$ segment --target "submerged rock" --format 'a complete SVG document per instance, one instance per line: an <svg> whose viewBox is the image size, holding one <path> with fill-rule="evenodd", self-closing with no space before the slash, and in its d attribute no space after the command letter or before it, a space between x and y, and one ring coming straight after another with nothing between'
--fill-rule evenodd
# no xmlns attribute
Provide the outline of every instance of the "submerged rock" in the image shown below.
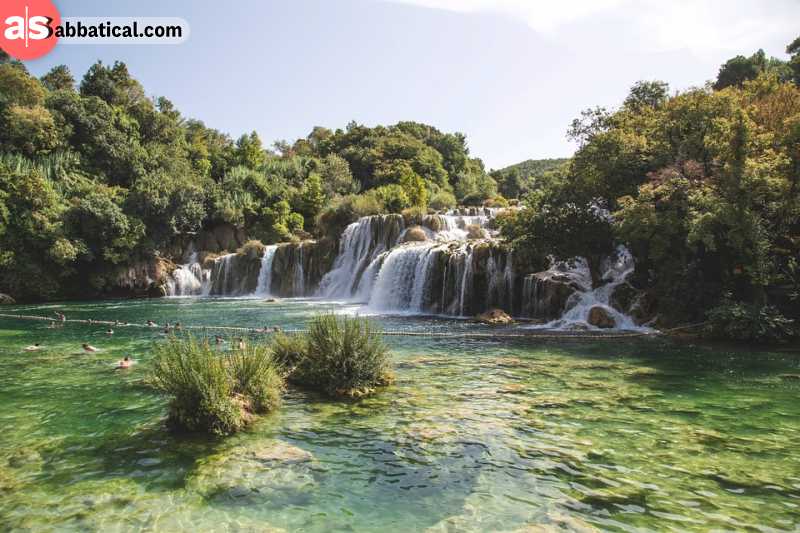
<svg viewBox="0 0 800 533"><path fill-rule="evenodd" d="M6 294L0 293L0 305L7 305L14 304L16 303L14 299L10 296Z"/></svg>
<svg viewBox="0 0 800 533"><path fill-rule="evenodd" d="M606 329L615 327L616 323L613 317L608 312L606 309L600 306L595 306L590 309L588 316L587 322L593 326Z"/></svg>
<svg viewBox="0 0 800 533"><path fill-rule="evenodd" d="M282 440L268 439L261 441L235 446L219 454L210 457L199 463L187 480L187 488L203 495L208 502L218 505L232 506L252 505L273 508L289 505L306 505L317 482L312 467L314 459L311 453Z"/></svg>
<svg viewBox="0 0 800 533"><path fill-rule="evenodd" d="M501 325L512 324L514 321L512 317L502 310L498 309L492 309L476 316L475 320L482 323L492 325Z"/></svg>

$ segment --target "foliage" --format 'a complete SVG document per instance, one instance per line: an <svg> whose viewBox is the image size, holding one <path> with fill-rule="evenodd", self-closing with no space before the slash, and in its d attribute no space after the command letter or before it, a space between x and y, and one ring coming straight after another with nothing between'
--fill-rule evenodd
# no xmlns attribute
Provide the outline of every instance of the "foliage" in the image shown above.
<svg viewBox="0 0 800 533"><path fill-rule="evenodd" d="M317 217L316 226L318 233L322 236L327 236L334 239L339 237L346 226L362 217L380 214L384 211L383 203L374 190L364 194L341 197L334 200L331 205L321 211Z"/></svg>
<svg viewBox="0 0 800 533"><path fill-rule="evenodd" d="M586 111L570 125L569 136L580 145L569 164L542 174L524 200L522 210L503 217L499 225L515 247L515 258L531 269L542 267L550 254L557 260L583 254L593 264L619 242L628 246L638 261L633 283L651 288L666 321L700 320L705 310L718 305L723 294L730 291L735 299L762 308L767 304L781 305L781 312L797 314L788 297L781 296L795 286L794 261L800 254L800 110L800 89L786 77L779 64L756 53L757 71L717 85L718 89L696 88L672 95L662 82L638 82L617 111L595 108ZM726 77L737 60L722 67Z"/></svg>
<svg viewBox="0 0 800 533"><path fill-rule="evenodd" d="M0 61L0 159L3 177L0 195L5 231L0 232L0 257L11 269L0 273L0 290L20 300L95 295L113 286L118 269L180 248L199 231L230 224L264 243L292 240L306 231L338 238L333 232L361 216L390 210L396 212L413 205L424 208L433 197L442 207L455 204L454 189L491 197L495 182L485 174L481 161L470 157L463 134L447 134L423 124L408 122L369 128L352 123L337 131L316 127L304 140L276 142L277 154L266 149L254 130L234 141L227 135L182 115L166 97L151 99L123 62L92 64L77 86L68 66L58 65L38 80L18 61ZM44 282L26 281L25 272L47 278Z"/></svg>
<svg viewBox="0 0 800 533"><path fill-rule="evenodd" d="M428 204L430 208L436 211L442 211L454 208L457 204L457 202L454 194L445 190L439 190L431 196L431 198Z"/></svg>
<svg viewBox="0 0 800 533"><path fill-rule="evenodd" d="M727 61L720 69L714 87L715 91L734 86L740 87L747 81L753 80L763 73L774 73L783 81L791 79L792 69L785 62L775 58L767 58L765 52L761 49L749 57L739 55ZM786 53L791 53L788 48Z"/></svg>
<svg viewBox="0 0 800 533"><path fill-rule="evenodd" d="M168 422L175 427L190 431L203 431L218 435L226 435L242 429L252 418L253 414L270 412L279 406L282 381L272 362L270 352L266 347L257 345L223 355L210 346L207 341L199 341L193 338L180 339L172 337L167 343L156 346L153 366L147 380L151 386L170 397Z"/></svg>
<svg viewBox="0 0 800 533"><path fill-rule="evenodd" d="M799 335L793 320L786 318L774 306L746 304L725 299L720 305L710 310L707 314L710 323L706 330L707 335L712 338L757 343L774 343L785 342Z"/></svg>
<svg viewBox="0 0 800 533"><path fill-rule="evenodd" d="M545 174L565 165L570 160L566 159L543 159L539 160L529 160L497 170L492 171L490 175L497 182L498 190L505 198L521 198L531 191L541 187L540 181Z"/></svg>
<svg viewBox="0 0 800 533"><path fill-rule="evenodd" d="M303 337L278 336L272 345L275 358L291 369L288 379L297 384L334 396L359 396L371 393L377 387L388 384L392 380L391 367L386 346L370 321L359 317L340 317L330 314L315 317L310 324L308 333Z"/></svg>
<svg viewBox="0 0 800 533"><path fill-rule="evenodd" d="M412 202L406 193L405 189L399 185L394 184L382 186L376 189L376 195L382 204L385 210L390 213L399 213L412 205Z"/></svg>
<svg viewBox="0 0 800 533"><path fill-rule="evenodd" d="M257 240L249 240L242 245L237 251L237 254L245 256L250 259L256 259L261 258L264 254L265 248L264 244Z"/></svg>
<svg viewBox="0 0 800 533"><path fill-rule="evenodd" d="M284 373L288 374L292 372L302 358L306 354L308 346L308 342L305 335L289 335L282 332L278 332L273 336L270 344L270 348L273 359L278 366Z"/></svg>

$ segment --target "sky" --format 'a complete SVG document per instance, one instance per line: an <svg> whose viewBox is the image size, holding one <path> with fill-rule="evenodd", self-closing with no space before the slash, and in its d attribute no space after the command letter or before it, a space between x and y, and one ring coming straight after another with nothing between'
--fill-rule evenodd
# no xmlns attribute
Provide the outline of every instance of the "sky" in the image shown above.
<svg viewBox="0 0 800 533"><path fill-rule="evenodd" d="M576 149L565 137L566 128L582 109L596 106L617 107L636 80L665 80L674 91L702 85L715 77L721 63L738 54L749 55L762 47L768 54L785 59L785 46L800 34L800 0L313 0L198 2L189 0L131 1L54 0L62 16L175 16L189 21L191 37L180 45L59 45L48 56L26 63L31 72L40 76L59 63L68 65L78 80L97 59L109 64L121 59L151 96L167 96L186 117L195 118L234 137L255 130L267 146L276 140L305 137L315 125L342 129L352 120L371 126L409 120L427 123L447 132L459 131L466 135L472 156L481 157L488 168L499 168L531 158L567 157Z"/></svg>

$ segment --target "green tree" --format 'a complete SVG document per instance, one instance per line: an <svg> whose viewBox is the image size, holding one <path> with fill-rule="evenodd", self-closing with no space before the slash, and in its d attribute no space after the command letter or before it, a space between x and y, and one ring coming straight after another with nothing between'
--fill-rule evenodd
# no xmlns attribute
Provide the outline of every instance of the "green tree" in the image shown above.
<svg viewBox="0 0 800 533"><path fill-rule="evenodd" d="M75 80L69 68L65 65L59 65L54 67L46 74L41 79L42 84L50 91L65 90L75 90Z"/></svg>
<svg viewBox="0 0 800 533"><path fill-rule="evenodd" d="M257 133L254 131L249 134L242 135L236 142L235 156L238 164L242 165L251 169L256 169L262 166L266 160L266 156L260 139Z"/></svg>

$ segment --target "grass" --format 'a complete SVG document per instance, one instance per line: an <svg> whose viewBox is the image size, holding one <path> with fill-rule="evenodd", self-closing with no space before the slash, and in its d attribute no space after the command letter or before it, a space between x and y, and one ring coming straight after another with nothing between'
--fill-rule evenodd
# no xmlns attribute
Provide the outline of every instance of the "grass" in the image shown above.
<svg viewBox="0 0 800 533"><path fill-rule="evenodd" d="M371 321L357 317L344 317L329 314L317 316L311 321L308 333L297 337L277 336L271 346L276 361L281 361L291 382L336 397L361 397L374 393L378 387L389 384L393 378L387 348Z"/></svg>
<svg viewBox="0 0 800 533"><path fill-rule="evenodd" d="M255 415L270 412L280 405L283 380L273 363L271 352L266 346L254 345L222 355L205 341L201 342L192 337L182 338L172 338L165 344L157 346L153 367L148 377L148 383L161 392L171 397L169 405L168 423L172 427L189 431L201 431L219 435L231 434L243 428L254 419Z"/></svg>

